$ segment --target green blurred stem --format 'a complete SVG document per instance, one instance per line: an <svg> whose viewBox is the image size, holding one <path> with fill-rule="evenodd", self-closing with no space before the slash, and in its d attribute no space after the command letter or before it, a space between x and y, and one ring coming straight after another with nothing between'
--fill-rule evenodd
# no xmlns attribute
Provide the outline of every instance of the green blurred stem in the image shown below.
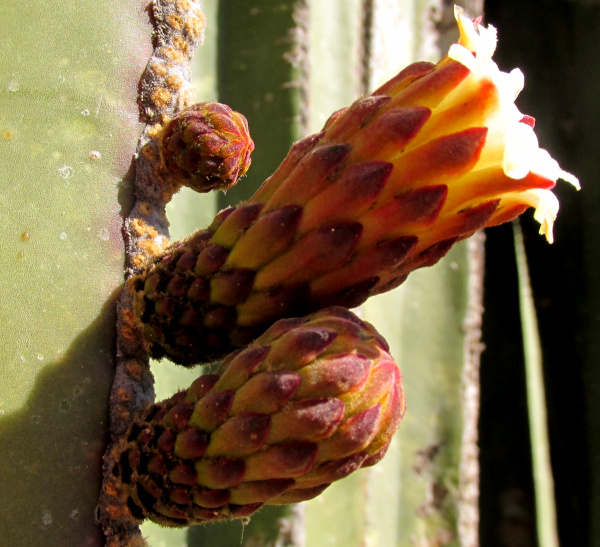
<svg viewBox="0 0 600 547"><path fill-rule="evenodd" d="M527 395L536 505L536 515L539 546L547 547L559 547L558 539L553 476L551 466L543 372L543 361L536 314L531 287L524 242L520 224L516 220L513 224L517 267L519 280L519 294L525 366Z"/></svg>

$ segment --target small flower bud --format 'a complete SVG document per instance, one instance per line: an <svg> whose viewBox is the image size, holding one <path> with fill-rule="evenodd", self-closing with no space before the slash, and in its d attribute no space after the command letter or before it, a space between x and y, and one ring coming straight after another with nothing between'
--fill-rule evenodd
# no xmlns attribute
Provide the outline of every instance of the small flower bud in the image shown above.
<svg viewBox="0 0 600 547"><path fill-rule="evenodd" d="M187 186L198 192L207 192L214 189L225 190L235 185L239 178L246 173L250 165L250 156L255 146L249 134L246 118L226 105L213 102L195 104L177 114L166 126L160 138L160 148L164 171L177 182Z"/></svg>

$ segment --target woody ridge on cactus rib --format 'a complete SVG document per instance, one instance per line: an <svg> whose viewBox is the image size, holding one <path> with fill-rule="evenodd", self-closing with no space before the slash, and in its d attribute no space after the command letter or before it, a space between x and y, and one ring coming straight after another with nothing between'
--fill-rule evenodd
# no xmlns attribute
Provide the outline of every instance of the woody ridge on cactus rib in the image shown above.
<svg viewBox="0 0 600 547"><path fill-rule="evenodd" d="M165 357L182 364L193 364L221 357L236 347L242 347L281 317L299 315L330 305L356 307L372 295L397 287L414 269L436 263L458 241L468 237L481 228L507 222L532 207L549 242L559 203L551 190L559 177L578 186L578 181L538 146L533 119L520 113L513 102L524 85L521 71L501 72L491 58L496 46L496 30L469 19L460 7L455 10L461 38L438 64L415 62L370 95L333 114L321 132L298 141L273 175L267 179L250 200L220 212L209 227L173 245L126 285L133 293L134 311L153 357Z"/></svg>
<svg viewBox="0 0 600 547"><path fill-rule="evenodd" d="M389 354L386 342L371 325L362 321L345 308L326 308L308 317L279 320L249 346L228 356L215 373L202 375L187 389L162 402L150 405L112 449L105 492L111 494L105 510L114 518L126 522L148 518L165 526L180 526L248 516L265 504L285 504L313 498L333 482L362 467L374 465L383 457L406 409L400 370Z"/></svg>

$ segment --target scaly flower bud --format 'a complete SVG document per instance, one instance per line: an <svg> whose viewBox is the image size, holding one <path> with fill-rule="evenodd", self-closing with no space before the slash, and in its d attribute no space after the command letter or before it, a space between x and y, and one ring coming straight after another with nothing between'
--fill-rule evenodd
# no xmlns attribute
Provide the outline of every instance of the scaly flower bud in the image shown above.
<svg viewBox="0 0 600 547"><path fill-rule="evenodd" d="M251 163L250 155L254 149L254 144L250 136L246 118L226 105L214 102L207 102L193 105L179 113L167 124L160 138L161 159L165 170L176 182L187 186L198 192L207 192L214 189L225 190L233 186L248 169Z"/></svg>
<svg viewBox="0 0 600 547"><path fill-rule="evenodd" d="M115 513L126 519L140 520L147 518L166 526L186 526L212 520L240 518L251 514L264 504L285 504L313 498L333 482L361 467L373 465L383 457L405 411L400 371L388 352L387 344L374 328L343 308L327 308L307 317L280 320L249 346L228 356L215 374L202 375L187 389L162 402L152 405L134 423L110 455L111 477L105 488Z"/></svg>
<svg viewBox="0 0 600 547"><path fill-rule="evenodd" d="M558 204L551 190L560 177L578 186L577 178L563 170L537 143L531 118L520 113L513 103L524 82L519 70L503 74L491 59L496 44L495 30L471 21L457 8L461 39L438 64L413 63L372 94L333 114L321 132L296 143L283 163L247 203L220 212L210 227L173 246L130 285L134 295L135 311L155 356L167 355L176 362L189 364L220 356L236 346L241 347L278 318L306 313L328 305L357 306L373 295L395 288L413 269L434 264L456 243L484 227L510 221L531 206L549 241Z"/></svg>

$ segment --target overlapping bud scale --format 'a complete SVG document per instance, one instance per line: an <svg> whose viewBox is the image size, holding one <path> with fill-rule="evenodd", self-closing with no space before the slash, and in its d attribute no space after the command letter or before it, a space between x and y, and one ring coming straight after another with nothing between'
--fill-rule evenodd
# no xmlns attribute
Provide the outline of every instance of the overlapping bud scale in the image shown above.
<svg viewBox="0 0 600 547"><path fill-rule="evenodd" d="M254 149L254 144L250 136L246 118L226 105L214 102L197 103L177 114L166 126L160 137L160 151L163 168L173 181L187 186L198 192L207 192L214 189L225 190L235 185L239 178L246 173L251 163L250 155Z"/></svg>
<svg viewBox="0 0 600 547"><path fill-rule="evenodd" d="M241 347L280 317L301 315L328 305L357 306L370 296L396 287L415 269L436 263L454 244L482 228L511 220L532 206L549 240L558 203L550 190L559 177L577 185L577 179L564 171L537 143L530 118L518 112L513 101L523 85L521 72L502 73L491 59L495 46L495 32L469 20L459 8L456 13L462 39L439 64L414 63L367 97L332 115L321 132L297 142L281 165L248 202L219 213L210 227L175 245L130 284L138 316L152 352L157 358L165 354L177 362L191 364L222 356L235 347Z"/></svg>
<svg viewBox="0 0 600 547"><path fill-rule="evenodd" d="M114 463L109 488L127 510L125 517L140 520L147 518L166 526L185 526L214 520L238 518L251 514L264 504L284 504L309 499L317 495L331 483L362 467L373 465L383 456L404 413L405 406L399 369L388 353L387 344L374 329L343 308L328 308L307 317L280 320L248 347L229 355L214 374L201 375L189 388L160 403L152 405L133 424L112 455Z"/></svg>

